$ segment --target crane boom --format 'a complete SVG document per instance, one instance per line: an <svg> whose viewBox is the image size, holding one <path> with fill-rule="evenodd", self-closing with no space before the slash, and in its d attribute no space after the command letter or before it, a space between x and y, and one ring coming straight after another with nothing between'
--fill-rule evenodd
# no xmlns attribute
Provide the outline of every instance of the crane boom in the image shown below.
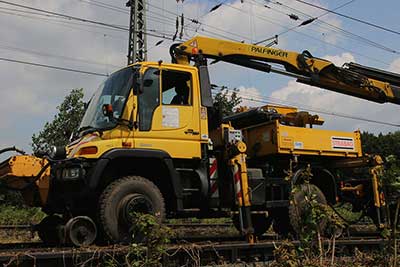
<svg viewBox="0 0 400 267"><path fill-rule="evenodd" d="M400 75L398 74L367 67L353 63L346 64L342 67L335 66L332 62L324 59L313 57L310 52L306 51L299 53L275 48L211 38L205 37L197 36L181 44L172 46L170 51L174 62L182 64L188 64L192 60L202 63L207 58L239 65L266 72L273 72L297 78L298 82L365 99L380 103L384 103L388 102L396 104L400 104ZM274 67L267 63L274 63L283 66L285 69Z"/></svg>

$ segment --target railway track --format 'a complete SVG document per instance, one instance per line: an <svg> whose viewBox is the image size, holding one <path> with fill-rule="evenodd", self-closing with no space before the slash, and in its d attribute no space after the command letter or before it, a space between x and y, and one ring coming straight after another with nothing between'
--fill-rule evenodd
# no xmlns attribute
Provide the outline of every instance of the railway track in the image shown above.
<svg viewBox="0 0 400 267"><path fill-rule="evenodd" d="M232 223L168 223L164 224L168 227L175 228L197 228L201 227L205 228L210 227L226 227L226 228L230 227L234 227ZM0 225L0 230L29 230L33 228L33 225Z"/></svg>
<svg viewBox="0 0 400 267"><path fill-rule="evenodd" d="M214 264L219 262L230 263L240 262L268 261L273 258L273 252L275 248L288 242L280 239L274 234L266 234L255 244L248 244L238 235L212 235L208 234L196 235L189 235L173 238L162 260L164 266L183 266L189 261L193 261L195 266ZM107 258L123 262L125 257L131 250L131 246L92 246L85 248L63 247L48 247L39 242L28 242L26 243L0 244L0 265L17 266L86 266L90 262L98 263ZM350 237L337 238L335 247L339 253L351 255L355 248L363 251L380 250L388 244L388 240L379 237L376 232L364 233L360 230L357 235ZM193 229L206 229L218 227L223 228L233 228L232 224L212 224L184 223L167 225L174 229L188 228ZM30 231L31 225L0 225L0 230L22 230ZM295 240L290 242L294 246L300 246L300 242ZM324 240L323 244L327 247L331 245L330 240Z"/></svg>
<svg viewBox="0 0 400 267"><path fill-rule="evenodd" d="M287 244L287 241L277 240L263 240L251 245L242 241L227 241L213 242L204 240L201 242L173 244L168 246L166 253L162 260L163 266L181 266L191 262L195 266L199 266L218 263L219 262L229 263L242 262L267 262L272 260L275 248L283 244ZM34 244L22 244L14 248L0 246L0 264L12 266L85 266L98 263L107 258L113 259L117 262L123 263L126 255L131 251L129 246L104 246L106 247L93 246L85 248L61 247L44 247L36 243ZM384 248L388 241L380 238L362 237L356 238L343 238L336 240L336 246L338 253L345 255L353 252L355 248L363 251L378 250ZM292 241L291 244L299 247L300 241ZM324 239L323 244L329 246L329 241Z"/></svg>

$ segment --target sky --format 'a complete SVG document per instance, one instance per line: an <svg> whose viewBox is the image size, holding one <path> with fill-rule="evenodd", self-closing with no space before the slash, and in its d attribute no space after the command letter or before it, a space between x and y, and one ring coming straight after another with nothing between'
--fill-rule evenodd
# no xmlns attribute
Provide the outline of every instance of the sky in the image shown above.
<svg viewBox="0 0 400 267"><path fill-rule="evenodd" d="M186 19L182 39L176 38L175 43L199 35L253 43L279 34L277 47L298 52L309 50L313 56L328 59L340 66L346 62L353 62L381 69L400 73L400 35L372 27L317 9L294 0L240 0L236 1L206 0L187 0L183 1L169 0L149 0L147 8L147 31L155 35L164 36L169 39L148 36L148 60L170 62L168 50L173 41L169 40L175 34L175 18L182 13ZM108 74L127 64L128 31L49 16L44 16L40 12L0 3L0 57L104 74ZM392 104L377 104L364 100L297 83L292 79L275 74L268 74L220 62L209 67L213 84L240 89L240 93L244 98L242 105L253 106L265 105L265 101L321 111L326 122L323 128L348 131L360 130L376 133L397 131L397 127L359 120L347 119L336 115L348 115L387 123L400 124L399 107ZM44 68L8 62L0 60L0 149L15 145L30 152L31 135L41 130L47 121L51 121L64 97L74 88L83 88L87 100L106 77ZM123 0L9 0L9 2L120 26L127 29L129 22L129 13ZM388 0L382 2L371 0L305 0L322 7L332 9L345 5L335 11L400 32L397 21L400 1ZM292 28L311 17L319 17L315 22L283 33L288 28ZM291 13L300 19L296 21L289 18ZM220 3L219 8L209 11ZM162 40L161 45L155 45Z"/></svg>

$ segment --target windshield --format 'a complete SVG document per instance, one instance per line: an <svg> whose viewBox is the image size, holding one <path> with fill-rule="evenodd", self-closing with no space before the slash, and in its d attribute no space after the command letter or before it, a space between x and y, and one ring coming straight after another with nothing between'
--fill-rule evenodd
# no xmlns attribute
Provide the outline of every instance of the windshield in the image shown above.
<svg viewBox="0 0 400 267"><path fill-rule="evenodd" d="M129 67L114 73L106 80L101 84L93 96L80 125L80 130L91 128L100 129L110 129L115 127L119 118L121 117L125 104L127 98L132 84L131 79L135 79L133 74L136 70L136 68ZM102 107L106 104L111 104L113 111L113 119L103 115Z"/></svg>

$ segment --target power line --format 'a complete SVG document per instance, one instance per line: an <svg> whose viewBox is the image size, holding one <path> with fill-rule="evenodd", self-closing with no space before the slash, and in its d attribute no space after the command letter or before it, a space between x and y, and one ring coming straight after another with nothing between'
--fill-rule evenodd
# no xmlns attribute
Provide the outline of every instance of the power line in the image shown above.
<svg viewBox="0 0 400 267"><path fill-rule="evenodd" d="M333 13L334 14L351 20L356 21L360 23L368 25L372 27L378 28L378 29L393 33L399 35L400 35L400 32L390 29L386 27L381 26L367 21L363 20L350 16L341 13L335 12L337 11L327 9L317 5L300 0L296 0L296 1L325 11L329 13Z"/></svg>
<svg viewBox="0 0 400 267"><path fill-rule="evenodd" d="M63 67L49 65L36 63L12 59L8 58L4 58L0 57L0 61L4 61L22 64L35 66L59 70L73 72L91 75L107 77L110 76L107 74L100 73L94 72L81 70Z"/></svg>
<svg viewBox="0 0 400 267"><path fill-rule="evenodd" d="M129 14L127 11L114 5L107 4L103 2L99 1L91 0L77 0L79 1L96 6L114 11L122 13ZM212 25L208 25L201 22L196 19L188 17L184 17L185 21L192 22L190 23L200 24L205 26L216 30L222 32L245 39L246 37L214 26ZM153 17L153 21L155 18L160 19L160 17L163 17L172 21L167 24L174 26L175 24L175 18L171 18L161 14L155 12L151 10L147 10L147 13L151 13L156 15L158 17ZM147 3L147 4L153 8L164 11L165 12L174 15L175 17L180 15L164 8L158 7L158 6ZM216 32L204 29L201 30L222 37L226 39L231 39L232 41L232 38L226 36ZM190 29L195 32L198 30L194 28ZM189 26L184 26L185 29ZM148 18L151 17L147 15Z"/></svg>
<svg viewBox="0 0 400 267"><path fill-rule="evenodd" d="M311 19L316 18L315 22L319 24L326 24L329 28L324 27L321 25L318 27L327 29L333 31L346 37L368 45L382 50L387 52L399 54L399 52L392 48L390 48L381 44L359 35L349 31L320 19L323 16L329 13L327 12L322 14L315 17L312 16L299 10L289 6L277 1L268 1L275 5L284 7L288 9L301 14ZM277 9L268 6L270 10L286 15L290 15ZM352 0L341 5L335 8L334 10L341 8L355 1L356 0ZM261 6L265 6L263 4L259 3L254 0L251 1ZM281 32L278 36L283 34ZM285 31L285 33L289 31Z"/></svg>
<svg viewBox="0 0 400 267"><path fill-rule="evenodd" d="M106 65L116 67L122 67L102 62L100 62L84 59L76 58L58 55L37 51L22 48L6 45L0 43L0 49L2 49L19 52L35 55L46 57L50 57L62 59L72 61L80 62L89 64L100 65Z"/></svg>
<svg viewBox="0 0 400 267"><path fill-rule="evenodd" d="M113 30L124 31L128 31L128 29L118 25L109 24L102 22L95 21L82 18L74 17L70 17L70 20L75 20L79 21L93 24L93 26L102 28L106 28L109 27L109 29ZM161 38L168 39L172 40L173 39L166 36L159 35L152 33L151 34L151 30L146 31L148 32L144 32L144 34L155 37ZM7 13L5 14L13 15L30 18L37 19L46 20L43 18L36 18L20 14L11 13ZM72 22L68 20L64 22L73 24ZM64 15L67 17L62 17L60 18L64 18L68 17L68 15ZM76 24L74 25L79 25L84 26L81 24ZM3 12L0 11L0 13L5 13Z"/></svg>
<svg viewBox="0 0 400 267"><path fill-rule="evenodd" d="M18 4L2 0L0 0L0 3L6 4L18 7L36 11L41 12L52 15L59 16L59 17L71 20L75 20L87 23L95 24L117 29L122 30L128 30L127 28L116 25L111 24L98 21L91 20L77 17L64 14L50 11L46 10Z"/></svg>
<svg viewBox="0 0 400 267"><path fill-rule="evenodd" d="M83 30L82 28L73 27L69 25L72 25L98 28L106 30L112 30L116 31L118 30L98 25L88 24L77 23L70 20L54 20L49 18L59 18L58 16L54 16L43 14L36 14L39 16L33 16L22 14L15 13L11 12L0 11L0 13L8 15L16 16L24 18L26 18L43 21L53 24L55 24L73 29L104 35L106 33L102 32L96 32L87 30ZM110 37L121 39L126 39L119 36L111 35L107 33L106 35ZM30 13L32 12L21 10L15 10L16 12L25 13ZM0 7L0 9L5 9L2 7ZM117 31L121 31L123 30L119 30Z"/></svg>
<svg viewBox="0 0 400 267"><path fill-rule="evenodd" d="M390 63L372 57L358 52L332 43L327 41L322 40L311 35L292 29L292 31L300 35L302 35L306 37L328 45L344 51L353 53L354 55L358 55L362 57L367 58L371 60L385 65L389 67ZM290 28L286 26L271 20L263 16L255 15L254 16L259 18L262 20L281 27L286 29L290 29ZM235 7L231 5L223 4L224 5L233 9L235 9L247 15L249 14L245 11L239 8ZM212 1L216 2L216 0Z"/></svg>

